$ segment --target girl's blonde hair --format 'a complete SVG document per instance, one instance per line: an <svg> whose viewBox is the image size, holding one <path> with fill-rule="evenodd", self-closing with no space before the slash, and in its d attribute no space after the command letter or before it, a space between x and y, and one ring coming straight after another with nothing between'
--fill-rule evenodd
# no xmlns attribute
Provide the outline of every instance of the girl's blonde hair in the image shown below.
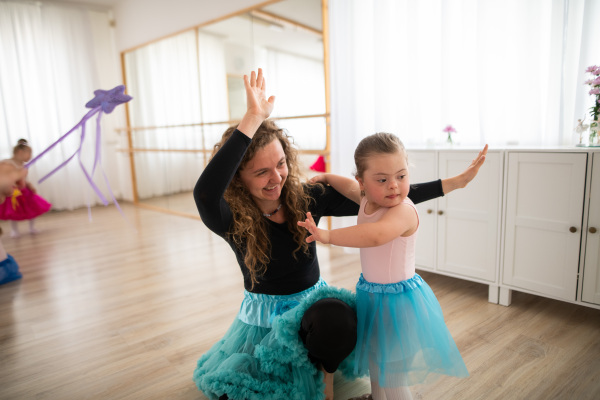
<svg viewBox="0 0 600 400"><path fill-rule="evenodd" d="M367 167L366 164L368 158L376 154L393 154L399 151L407 160L407 154L404 146L401 140L396 136L390 133L381 132L373 134L362 139L359 143L355 151L354 156L356 171L355 176L362 178Z"/></svg>
<svg viewBox="0 0 600 400"><path fill-rule="evenodd" d="M272 121L266 120L262 124L254 136L224 196L233 214L233 227L229 233L237 246L246 250L244 261L250 272L252 286L258 282L257 278L264 274L270 257L271 244L267 235L268 227L266 219L262 217L262 212L254 202L250 193L240 178L240 173L255 156L257 152L275 140L279 141L285 154L288 171L288 175L283 187L280 199L283 205L288 228L298 246L293 252L294 259L299 250L309 255L309 247L305 240L307 235L306 229L298 226L297 222L304 219L311 200L300 180L300 171L297 151L293 146L293 139ZM238 126L231 126L223 135L220 142L214 146L213 156L231 136Z"/></svg>

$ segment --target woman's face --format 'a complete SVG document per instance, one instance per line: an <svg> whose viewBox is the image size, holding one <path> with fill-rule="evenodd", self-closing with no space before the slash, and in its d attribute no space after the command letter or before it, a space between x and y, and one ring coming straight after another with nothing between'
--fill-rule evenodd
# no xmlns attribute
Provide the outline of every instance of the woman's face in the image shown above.
<svg viewBox="0 0 600 400"><path fill-rule="evenodd" d="M271 212L279 205L280 201L279 199L288 174L288 169L285 154L279 140L273 140L272 142L256 152L255 156L250 160L240 172L240 178L250 193L256 203L263 212Z"/></svg>

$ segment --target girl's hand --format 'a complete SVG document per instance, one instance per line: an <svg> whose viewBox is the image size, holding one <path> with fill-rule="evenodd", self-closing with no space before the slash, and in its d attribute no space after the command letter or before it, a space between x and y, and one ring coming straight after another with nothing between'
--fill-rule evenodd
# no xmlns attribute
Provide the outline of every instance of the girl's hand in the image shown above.
<svg viewBox="0 0 600 400"><path fill-rule="evenodd" d="M303 227L307 229L311 235L306 238L306 242L309 243L316 241L326 244L330 243L329 242L329 231L321 229L317 227L312 216L310 212L308 212L307 217L305 221L298 221L298 225Z"/></svg>
<svg viewBox="0 0 600 400"><path fill-rule="evenodd" d="M488 149L488 145L486 144L476 157L467 168L467 169L460 174L451 178L447 178L442 180L442 189L444 194L448 194L454 190L466 187L476 176L481 166L484 164L486 157Z"/></svg>
<svg viewBox="0 0 600 400"><path fill-rule="evenodd" d="M325 185L329 184L328 183L327 174L320 174L310 178L309 183L315 184L316 183L321 183Z"/></svg>

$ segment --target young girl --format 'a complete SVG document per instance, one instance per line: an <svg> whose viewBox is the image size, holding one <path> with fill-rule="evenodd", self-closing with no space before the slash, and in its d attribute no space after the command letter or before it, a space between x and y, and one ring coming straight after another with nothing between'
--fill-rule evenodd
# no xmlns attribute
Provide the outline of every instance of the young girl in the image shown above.
<svg viewBox="0 0 600 400"><path fill-rule="evenodd" d="M34 228L34 219L38 216L50 210L51 204L37 194L35 189L32 184L24 179L19 180L13 190L12 196L6 198L4 202L0 205L0 220L11 220L11 237L19 237L17 221L24 220L29 220L29 229L32 234L39 232ZM32 150L26 139L20 139L17 144L13 149L13 157L3 162L10 162L20 168L32 158Z"/></svg>
<svg viewBox="0 0 600 400"><path fill-rule="evenodd" d="M0 161L0 203L4 202L6 198L12 194L12 188L18 180L24 179L26 172L21 168L16 167L12 162ZM12 256L7 253L3 246L1 238L2 234L2 230L0 227L0 285L6 283L22 278L18 265Z"/></svg>
<svg viewBox="0 0 600 400"><path fill-rule="evenodd" d="M310 231L306 242L316 241L360 249L362 273L356 286L356 296L358 323L357 344L355 355L355 373L370 375L373 400L412 399L411 393L407 386L423 382L431 374L442 374L460 377L468 377L468 372L460 354L445 324L440 305L430 288L415 271L415 245L419 222L417 211L412 201L407 197L410 187L407 157L403 144L396 136L386 133L378 133L362 139L355 152L356 180L330 174L316 176L313 180L328 184L341 193L359 203L358 225L329 231L318 228L309 212L306 221L297 223Z"/></svg>

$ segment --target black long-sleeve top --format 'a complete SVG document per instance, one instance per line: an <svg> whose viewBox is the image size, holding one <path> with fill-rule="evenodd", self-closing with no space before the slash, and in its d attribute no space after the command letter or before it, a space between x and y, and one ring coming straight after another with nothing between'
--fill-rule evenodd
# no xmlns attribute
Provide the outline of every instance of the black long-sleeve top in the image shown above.
<svg viewBox="0 0 600 400"><path fill-rule="evenodd" d="M294 259L293 252L298 246L289 230L286 223L280 224L267 219L269 240L271 245L270 259L265 272L252 287L250 273L244 262L244 249L237 246L228 233L233 221L232 213L224 197L225 190L232 180L245 153L251 142L250 138L237 130L214 156L201 175L194 189L194 197L200 216L207 227L228 242L235 254L243 275L246 290L258 293L277 295L293 294L308 289L318 281L320 274L315 242L309 244L309 255L299 251ZM324 216L348 216L357 215L359 206L328 185L324 191L307 185L303 187L315 201L310 203L309 209L316 223ZM411 185L409 196L415 204L428 200L443 196L441 180Z"/></svg>

